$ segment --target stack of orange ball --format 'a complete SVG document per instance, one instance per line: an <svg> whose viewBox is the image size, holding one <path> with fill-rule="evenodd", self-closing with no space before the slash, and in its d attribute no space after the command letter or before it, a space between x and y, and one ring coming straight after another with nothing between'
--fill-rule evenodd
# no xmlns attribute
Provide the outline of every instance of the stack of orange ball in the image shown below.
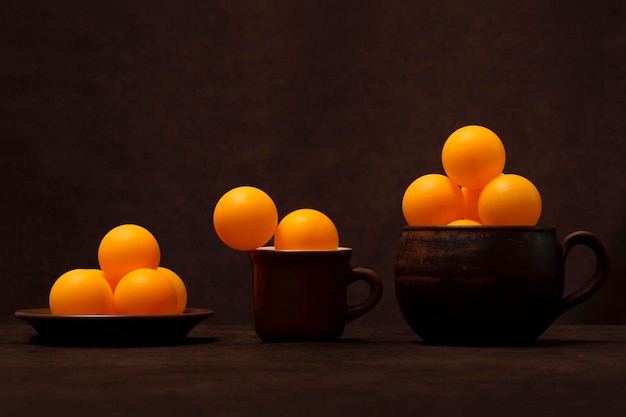
<svg viewBox="0 0 626 417"><path fill-rule="evenodd" d="M111 229L101 240L98 250L98 258L100 269L76 269L68 271L57 279L50 290L49 305L52 314L81 315L140 314L144 315L161 314L179 314L184 312L187 300L187 292L183 280L173 271L159 265L161 256L159 244L154 236L145 228L132 224L124 224Z"/></svg>
<svg viewBox="0 0 626 417"><path fill-rule="evenodd" d="M405 219L410 226L423 226L459 225L466 226L533 226L537 224L542 210L541 196L532 182L518 174L503 174L506 158L504 145L498 136L491 130L482 126L470 125L459 128L449 136L443 147L441 157L445 174L426 174L413 181L406 190L402 202L402 208Z"/></svg>
<svg viewBox="0 0 626 417"><path fill-rule="evenodd" d="M214 227L218 237L228 246L239 251L249 251L265 245L273 238L275 250L337 250L339 243L337 228L329 217L318 210L307 208L295 210L287 214L278 224L278 213L275 203L269 195L256 187L246 186L242 186L231 189L220 198L215 207L213 217Z"/></svg>

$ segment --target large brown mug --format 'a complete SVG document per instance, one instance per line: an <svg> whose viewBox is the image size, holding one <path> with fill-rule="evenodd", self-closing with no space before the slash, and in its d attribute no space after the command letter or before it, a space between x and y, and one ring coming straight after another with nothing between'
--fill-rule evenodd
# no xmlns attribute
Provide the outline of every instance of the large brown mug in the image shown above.
<svg viewBox="0 0 626 417"><path fill-rule="evenodd" d="M406 321L423 341L430 344L474 345L518 345L532 343L563 313L590 298L605 282L609 269L608 251L602 242L592 233L581 231L570 233L561 243L557 240L555 227L497 227L493 226L471 227L420 227L406 226L403 231L395 263L395 287L397 300ZM581 244L592 249L596 258L596 268L589 282L581 289L563 298L565 260L572 247Z"/></svg>
<svg viewBox="0 0 626 417"><path fill-rule="evenodd" d="M341 247L337 250L305 251L276 250L272 247L263 247L249 252L253 270L254 290L254 319L256 332L263 342L328 341L338 340L344 332L345 324L352 321L368 312L377 305L382 295L382 283L376 273L369 269L350 266L350 260L352 252L350 248ZM357 281L364 281L369 285L370 291L369 295L362 303L352 306L347 305L347 285Z"/></svg>

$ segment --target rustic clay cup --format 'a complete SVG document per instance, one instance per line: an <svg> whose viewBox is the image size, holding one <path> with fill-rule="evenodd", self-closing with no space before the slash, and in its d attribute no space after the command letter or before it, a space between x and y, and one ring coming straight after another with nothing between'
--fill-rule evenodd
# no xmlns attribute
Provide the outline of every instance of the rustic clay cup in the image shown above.
<svg viewBox="0 0 626 417"><path fill-rule="evenodd" d="M343 247L333 250L316 251L276 250L272 247L263 247L249 252L253 270L254 290L254 316L256 332L263 342L332 341L338 340L344 332L345 325L370 311L381 299L383 286L378 276L373 270L349 265L352 249ZM347 305L347 285L357 281L364 281L369 285L370 293L362 303L352 306Z"/></svg>
<svg viewBox="0 0 626 417"><path fill-rule="evenodd" d="M571 233L560 243L557 239L554 227L450 227L420 227L406 226L403 230L395 264L395 288L397 300L406 321L425 343L456 345L521 345L533 343L561 314L591 297L605 282L609 269L609 255L603 243L592 233L581 231ZM597 261L595 271L589 282L581 289L564 298L564 263L569 252L575 245L583 245L592 249Z"/></svg>

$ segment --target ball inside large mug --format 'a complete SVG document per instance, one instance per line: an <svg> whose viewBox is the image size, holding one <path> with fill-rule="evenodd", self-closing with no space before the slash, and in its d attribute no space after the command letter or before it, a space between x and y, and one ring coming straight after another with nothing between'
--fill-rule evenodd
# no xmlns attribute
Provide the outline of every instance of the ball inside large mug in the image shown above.
<svg viewBox="0 0 626 417"><path fill-rule="evenodd" d="M555 227L498 227L494 226L464 227L436 226L428 227L406 226L403 230L395 262L395 288L397 300L406 321L423 341L430 344L474 345L521 345L533 343L561 314L591 297L605 282L609 269L608 251L602 242L592 233L581 231L569 234L562 242L557 241ZM585 287L563 298L565 260L571 248L577 245L585 245L593 250L597 262L593 276Z"/></svg>

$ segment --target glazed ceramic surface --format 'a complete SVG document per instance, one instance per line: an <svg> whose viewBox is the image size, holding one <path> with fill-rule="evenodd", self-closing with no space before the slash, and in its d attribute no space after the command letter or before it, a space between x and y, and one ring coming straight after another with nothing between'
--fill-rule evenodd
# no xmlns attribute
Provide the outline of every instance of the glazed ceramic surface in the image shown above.
<svg viewBox="0 0 626 417"><path fill-rule="evenodd" d="M352 250L348 248L340 248L335 251L278 251L270 247L265 247L249 252L253 268L254 290L254 309L255 329L258 335L264 342L281 341L330 341L339 339L343 333L345 324L363 315L376 306L382 295L382 284L376 273L366 268L355 268L350 265ZM355 306L348 306L346 301L347 285L358 280L366 281L370 288L370 293L366 300Z"/></svg>
<svg viewBox="0 0 626 417"><path fill-rule="evenodd" d="M403 231L395 263L395 287L397 300L406 321L425 342L435 344L465 344L469 345L528 344L538 338L559 315L589 298L602 286L608 274L609 266L608 252L600 240L590 232L576 232L567 236L562 243L557 240L555 229L550 227L418 227L406 226ZM565 257L574 245L585 245L593 250L597 259L597 266L593 276L585 287L563 299Z"/></svg>

